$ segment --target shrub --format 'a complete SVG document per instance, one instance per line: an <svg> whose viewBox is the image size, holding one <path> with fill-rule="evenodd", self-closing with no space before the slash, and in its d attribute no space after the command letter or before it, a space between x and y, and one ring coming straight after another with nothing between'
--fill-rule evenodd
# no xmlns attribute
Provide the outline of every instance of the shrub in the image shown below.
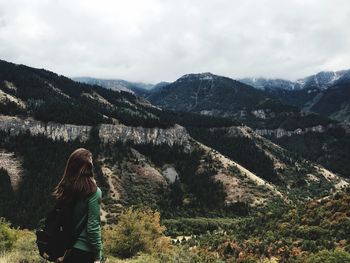
<svg viewBox="0 0 350 263"><path fill-rule="evenodd" d="M257 260L251 257L246 257L248 258L245 258L239 261L241 263L256 263L257 261Z"/></svg>
<svg viewBox="0 0 350 263"><path fill-rule="evenodd" d="M170 240L164 236L165 227L160 225L160 214L151 210L136 210L132 208L129 208L120 215L117 225L109 229L104 230L104 249L107 254L124 258L132 257L141 252L150 253L165 251L170 248Z"/></svg>
<svg viewBox="0 0 350 263"><path fill-rule="evenodd" d="M11 249L15 242L17 238L16 231L10 228L10 224L5 220L6 219L0 218L0 252L3 252L8 250Z"/></svg>
<svg viewBox="0 0 350 263"><path fill-rule="evenodd" d="M317 253L310 256L306 261L308 263L349 263L350 261L350 254L346 252L339 249L337 249L333 251L325 250L323 250Z"/></svg>
<svg viewBox="0 0 350 263"><path fill-rule="evenodd" d="M30 231L26 230L12 230L16 231L17 239L14 243L10 251L6 252L5 254L0 256L0 263L45 263L46 261L40 257L35 241L36 237L34 233Z"/></svg>
<svg viewBox="0 0 350 263"><path fill-rule="evenodd" d="M129 259L121 259L113 257L108 257L108 260L107 258L106 263L146 263L144 262L151 263L161 263L157 256L146 254L141 254L136 257Z"/></svg>

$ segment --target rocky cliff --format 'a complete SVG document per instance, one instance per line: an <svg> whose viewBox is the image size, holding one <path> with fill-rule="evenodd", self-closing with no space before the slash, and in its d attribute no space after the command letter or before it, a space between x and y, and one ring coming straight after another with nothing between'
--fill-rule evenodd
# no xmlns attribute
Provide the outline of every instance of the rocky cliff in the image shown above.
<svg viewBox="0 0 350 263"><path fill-rule="evenodd" d="M0 118L0 130L10 133L10 135L18 135L19 133L23 133L28 132L32 135L44 135L54 140L61 140L68 141L77 139L82 141L86 141L89 137L91 126L81 126L68 124L64 124L52 123L53 122L46 123L29 118L21 119L23 118L2 115Z"/></svg>
<svg viewBox="0 0 350 263"><path fill-rule="evenodd" d="M103 125L98 126L98 132L100 139L104 142L114 142L118 141L127 142L131 142L137 144L145 144L150 143L155 145L164 144L172 145L177 144L187 146L190 138L186 130L186 129L179 125L166 129L153 128L133 127L126 126L121 124L115 125L101 124ZM0 118L0 130L10 133L12 135L28 132L32 135L44 135L53 140L58 140L69 141L74 140L87 141L90 135L92 126L79 125L63 124L50 122L46 123L29 118L21 119L23 118L2 115Z"/></svg>
<svg viewBox="0 0 350 263"><path fill-rule="evenodd" d="M149 143L154 145L167 144L171 146L175 144L184 145L188 145L190 137L184 127L177 125L171 128L165 129L154 128L132 127L121 125L110 125L104 124L99 126L99 136L103 142L109 142L120 141L125 142L129 141L138 144L147 144Z"/></svg>
<svg viewBox="0 0 350 263"><path fill-rule="evenodd" d="M322 133L326 131L331 128L334 128L334 125L331 124L327 126L318 125L313 127L301 128L296 129L292 131L286 130L281 128L275 129L255 129L255 133L261 136L274 136L272 137L280 138L285 136L300 135L304 134L308 132L313 132Z"/></svg>

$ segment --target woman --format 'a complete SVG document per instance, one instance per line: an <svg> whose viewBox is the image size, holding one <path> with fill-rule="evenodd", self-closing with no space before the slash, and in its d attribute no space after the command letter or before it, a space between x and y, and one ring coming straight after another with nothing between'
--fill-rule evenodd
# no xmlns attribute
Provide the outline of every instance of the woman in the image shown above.
<svg viewBox="0 0 350 263"><path fill-rule="evenodd" d="M75 232L79 232L78 228L82 229L71 250L67 251L63 260L64 263L98 263L101 261L102 253L101 231L100 222L100 204L102 194L94 179L92 156L91 152L83 148L79 148L72 153L69 158L66 165L63 177L53 192L53 196L58 200L62 200L76 203L73 212L73 224ZM85 226L81 227L86 222Z"/></svg>

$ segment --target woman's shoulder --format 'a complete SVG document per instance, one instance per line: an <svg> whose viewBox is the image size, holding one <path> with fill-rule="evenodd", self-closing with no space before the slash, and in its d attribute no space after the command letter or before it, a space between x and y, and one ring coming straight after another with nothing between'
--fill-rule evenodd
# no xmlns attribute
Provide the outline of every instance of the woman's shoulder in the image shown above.
<svg viewBox="0 0 350 263"><path fill-rule="evenodd" d="M101 189L97 186L97 188L96 193L99 198L102 197L102 193Z"/></svg>
<svg viewBox="0 0 350 263"><path fill-rule="evenodd" d="M89 199L96 198L101 198L102 196L102 192L100 188L98 186L96 190L92 195L91 193L91 197L90 195Z"/></svg>

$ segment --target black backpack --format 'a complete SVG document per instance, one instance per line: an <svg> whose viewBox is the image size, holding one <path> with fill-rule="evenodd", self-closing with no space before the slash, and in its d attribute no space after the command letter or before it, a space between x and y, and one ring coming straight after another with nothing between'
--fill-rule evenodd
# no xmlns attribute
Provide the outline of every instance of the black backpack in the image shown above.
<svg viewBox="0 0 350 263"><path fill-rule="evenodd" d="M82 218L75 234L74 235L73 217L72 219L75 203L75 202L58 201L55 206L54 209L49 212L46 218L44 229L36 231L36 235L37 239L36 241L40 254L44 259L55 262L58 258L63 257L67 250L71 248L85 226L87 221L87 215Z"/></svg>

